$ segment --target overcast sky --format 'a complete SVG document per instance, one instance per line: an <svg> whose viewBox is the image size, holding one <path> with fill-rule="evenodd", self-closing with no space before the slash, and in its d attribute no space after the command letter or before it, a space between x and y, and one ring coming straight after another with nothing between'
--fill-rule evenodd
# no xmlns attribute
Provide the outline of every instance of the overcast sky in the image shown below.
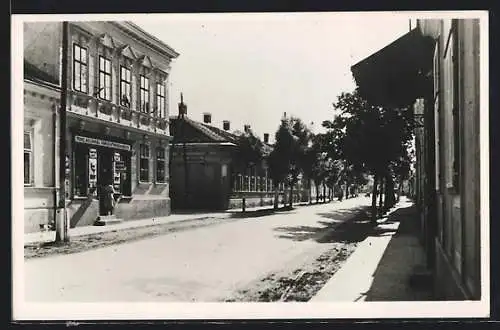
<svg viewBox="0 0 500 330"><path fill-rule="evenodd" d="M341 92L353 90L355 86L350 67L408 32L409 20L406 16L341 13L261 14L167 14L134 21L138 25L175 49L180 55L172 64L170 80L170 115L177 115L181 90L188 108L188 117L200 121L204 112L211 112L213 125L222 127L222 120L231 120L231 129L241 129L245 123L251 124L253 130L262 137L262 133L269 132L272 140L283 112L299 117L307 123L314 122L315 131L321 130L321 121L333 118L332 103Z"/></svg>

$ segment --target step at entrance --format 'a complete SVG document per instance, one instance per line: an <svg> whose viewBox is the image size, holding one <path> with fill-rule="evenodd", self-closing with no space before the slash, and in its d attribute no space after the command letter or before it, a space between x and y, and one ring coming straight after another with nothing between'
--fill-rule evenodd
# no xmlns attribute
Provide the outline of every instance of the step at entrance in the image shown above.
<svg viewBox="0 0 500 330"><path fill-rule="evenodd" d="M95 226L102 226L119 223L123 221L123 219L115 217L117 216L115 215L102 215L101 217L100 215L94 223Z"/></svg>

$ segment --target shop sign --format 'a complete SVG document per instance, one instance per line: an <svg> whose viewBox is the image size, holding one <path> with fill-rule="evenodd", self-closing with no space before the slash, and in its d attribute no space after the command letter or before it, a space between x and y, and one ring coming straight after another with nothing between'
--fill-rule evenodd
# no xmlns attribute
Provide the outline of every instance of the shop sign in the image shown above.
<svg viewBox="0 0 500 330"><path fill-rule="evenodd" d="M124 161L119 161L115 162L115 170L118 171L125 171L126 169L126 167Z"/></svg>
<svg viewBox="0 0 500 330"><path fill-rule="evenodd" d="M130 145L125 144L111 141L107 140L102 140L100 139L81 136L75 136L75 142L87 144L96 145L105 147L130 151L131 148Z"/></svg>

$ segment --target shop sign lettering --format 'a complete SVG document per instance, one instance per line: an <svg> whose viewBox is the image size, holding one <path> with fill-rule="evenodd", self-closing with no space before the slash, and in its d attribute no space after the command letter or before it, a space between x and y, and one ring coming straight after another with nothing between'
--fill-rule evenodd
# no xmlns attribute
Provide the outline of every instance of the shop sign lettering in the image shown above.
<svg viewBox="0 0 500 330"><path fill-rule="evenodd" d="M75 136L75 142L87 144L96 145L105 147L130 151L131 148L130 145L120 143L111 141L94 138L79 136Z"/></svg>

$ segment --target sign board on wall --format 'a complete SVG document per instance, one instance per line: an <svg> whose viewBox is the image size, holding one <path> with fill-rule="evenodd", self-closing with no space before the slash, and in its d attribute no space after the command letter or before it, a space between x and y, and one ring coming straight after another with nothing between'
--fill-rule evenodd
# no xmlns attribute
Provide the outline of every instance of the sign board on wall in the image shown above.
<svg viewBox="0 0 500 330"><path fill-rule="evenodd" d="M97 180L97 153L95 149L90 149L89 152L89 158L88 162L89 166L88 171L89 177L88 179L90 188L94 188L96 186Z"/></svg>
<svg viewBox="0 0 500 330"><path fill-rule="evenodd" d="M95 145L111 148L129 151L131 150L131 146L126 144L116 142L112 141L99 139L95 138L86 137L77 135L76 137L75 135L75 142L80 143Z"/></svg>

